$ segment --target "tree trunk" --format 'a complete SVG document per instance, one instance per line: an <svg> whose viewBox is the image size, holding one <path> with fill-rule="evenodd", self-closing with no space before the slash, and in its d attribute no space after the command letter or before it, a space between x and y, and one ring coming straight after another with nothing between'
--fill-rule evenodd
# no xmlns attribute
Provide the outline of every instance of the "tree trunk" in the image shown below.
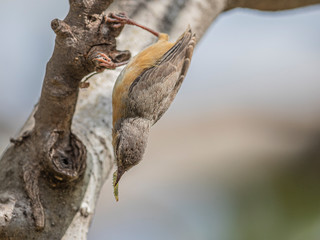
<svg viewBox="0 0 320 240"><path fill-rule="evenodd" d="M70 0L70 11L63 21L55 19L51 25L56 34L56 44L52 57L48 63L40 100L21 132L4 153L0 161L0 239L85 239L102 185L109 176L114 164L111 140L112 120L111 98L113 85L120 70L106 71L90 78L90 87L79 91L79 86L82 79L96 68L93 59L98 52L107 53L116 63L130 58L130 52L117 50L116 36L121 46L131 51L133 55L155 40L151 34L139 30L139 36L133 27L127 27L120 36L122 29L104 21L103 13L108 7L108 11L123 11L140 23L145 23L150 27L169 34L174 41L185 29L189 23L199 39L217 16L224 11L237 7L245 7L263 10L282 10L319 3L320 0L294 0L286 1L266 0L262 1L240 0L181 0L177 1L167 0L120 0L110 5L112 0Z"/></svg>

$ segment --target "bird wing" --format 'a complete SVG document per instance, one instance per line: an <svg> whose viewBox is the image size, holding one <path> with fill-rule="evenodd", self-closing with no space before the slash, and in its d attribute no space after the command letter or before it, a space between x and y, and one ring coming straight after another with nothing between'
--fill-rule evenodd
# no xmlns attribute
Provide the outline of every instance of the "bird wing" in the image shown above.
<svg viewBox="0 0 320 240"><path fill-rule="evenodd" d="M158 121L168 108L175 97L180 87L187 72L190 62L195 44L195 37L190 28L188 28L182 36L177 41L170 50L165 53L155 66L144 71L139 77L134 80L129 89L127 109L127 113L147 119L151 120L153 124Z"/></svg>

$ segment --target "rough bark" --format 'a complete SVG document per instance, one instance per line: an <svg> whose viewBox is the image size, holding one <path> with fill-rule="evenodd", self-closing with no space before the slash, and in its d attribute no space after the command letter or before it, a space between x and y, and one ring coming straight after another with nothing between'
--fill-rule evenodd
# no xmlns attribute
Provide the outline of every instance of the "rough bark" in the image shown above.
<svg viewBox="0 0 320 240"><path fill-rule="evenodd" d="M108 11L124 11L138 22L145 23L150 27L169 33L173 40L183 31L189 22L199 39L216 17L225 10L237 7L246 7L264 10L280 10L303 6L320 2L316 0L298 0L284 1L266 0L262 1L198 0L161 1L151 0L127 0L117 1L109 7L113 0L70 0L70 11L63 21L55 19L51 25L57 36L54 52L48 64L39 103L21 131L21 133L5 151L0 161L0 239L85 239L93 214L96 202L101 188L113 167L113 155L111 141L111 96L113 84L120 70L111 71L107 70L90 80L90 88L78 91L80 82L87 74L97 69L93 60L97 52L107 53L116 63L130 58L130 52L116 50L117 36L121 45L135 54L152 41L152 36L142 31L137 35L137 30L129 27L119 36L123 28L116 28L104 21L103 13L108 7Z"/></svg>

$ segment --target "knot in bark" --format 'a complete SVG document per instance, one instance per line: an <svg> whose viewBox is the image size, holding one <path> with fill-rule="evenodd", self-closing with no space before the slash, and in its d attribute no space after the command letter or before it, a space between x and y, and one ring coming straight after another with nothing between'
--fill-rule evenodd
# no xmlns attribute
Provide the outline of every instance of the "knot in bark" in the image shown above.
<svg viewBox="0 0 320 240"><path fill-rule="evenodd" d="M58 131L54 131L50 136L50 138L48 142L48 146L44 162L44 169L46 174L51 176L53 180L57 180L61 182L70 182L76 180L83 175L86 165L86 155L87 153L86 148L84 145L74 134L70 133L70 137L68 142L66 143L62 137L63 133Z"/></svg>

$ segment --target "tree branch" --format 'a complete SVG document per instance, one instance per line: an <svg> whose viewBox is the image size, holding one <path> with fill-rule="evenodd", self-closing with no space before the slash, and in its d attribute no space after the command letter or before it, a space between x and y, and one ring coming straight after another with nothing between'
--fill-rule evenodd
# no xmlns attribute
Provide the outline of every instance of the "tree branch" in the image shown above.
<svg viewBox="0 0 320 240"><path fill-rule="evenodd" d="M101 187L111 171L113 164L113 154L111 140L111 99L113 84L120 70L106 71L90 79L90 87L79 92L79 85L82 78L96 69L94 58L98 52L105 52L117 63L129 58L130 52L116 50L116 38L135 54L155 39L150 34L139 31L139 37L133 27L127 27L122 35L119 35L123 28L116 28L105 22L102 13L107 8L111 11L125 11L138 22L148 22L148 26L169 33L173 40L185 30L188 23L200 39L214 19L223 11L232 7L248 6L244 2L236 4L227 0L183 0L179 1L165 0L119 0L111 5L111 0L70 0L70 11L64 20L53 20L51 25L56 34L56 43L52 57L48 63L40 100L38 105L26 123L19 136L13 142L2 156L0 164L0 206L5 209L7 218L0 218L0 239L85 239Z"/></svg>
<svg viewBox="0 0 320 240"><path fill-rule="evenodd" d="M114 62L128 60L130 56L129 51L117 51L115 38L119 35L123 27L115 27L113 23L108 23L102 13L113 1L82 1L70 1L70 11L64 20L53 19L51 26L56 34L56 45L52 56L47 65L41 96L34 115L34 126L17 139L12 141L14 145L9 148L4 155L0 164L5 166L1 176L8 176L8 168L13 174L0 188L0 192L6 195L8 190L17 202L14 212L15 217L1 229L0 237L5 238L14 236L18 239L25 239L31 235L38 238L63 236L63 229L67 228L73 216L77 210L86 185L81 186L81 177L85 170L87 153L85 145L71 130L71 125L78 97L80 80L84 77L97 69L94 58L98 52L102 52L110 56ZM55 234L53 226L59 229ZM25 191L21 191L21 187L25 187ZM74 208L65 203L73 204ZM47 208L44 212L43 203ZM10 159L10 166L6 165Z"/></svg>
<svg viewBox="0 0 320 240"><path fill-rule="evenodd" d="M320 3L320 0L290 0L286 1L282 0L266 0L262 1L250 0L230 0L227 8L228 10L230 9L239 7L244 8L248 8L266 11L275 11L292 9L296 8L303 7Z"/></svg>

